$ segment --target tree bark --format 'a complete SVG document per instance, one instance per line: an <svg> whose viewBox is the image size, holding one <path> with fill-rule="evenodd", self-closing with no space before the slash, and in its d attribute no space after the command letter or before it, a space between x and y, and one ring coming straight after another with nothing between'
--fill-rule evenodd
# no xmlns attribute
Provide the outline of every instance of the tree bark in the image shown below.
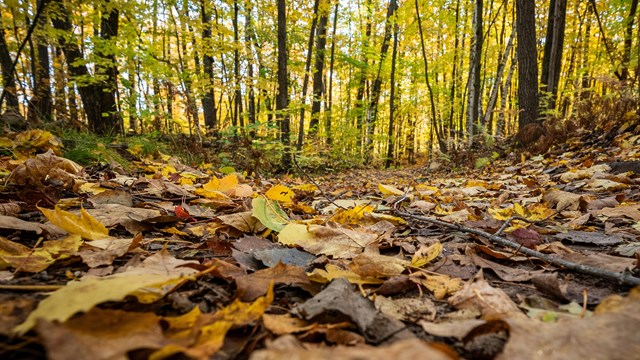
<svg viewBox="0 0 640 360"><path fill-rule="evenodd" d="M247 63L247 101L248 121L251 126L256 125L256 107L255 90L254 67L254 59L252 51L252 36L253 32L252 11L251 1L245 1L245 44ZM252 127L249 134L252 139L255 135L255 127Z"/></svg>
<svg viewBox="0 0 640 360"><path fill-rule="evenodd" d="M277 0L277 39L278 61L278 71L277 75L278 83L278 90L276 100L276 109L280 130L280 139L284 147L281 162L282 171L288 172L291 168L292 161L291 157L290 140L290 120L288 110L289 101L288 86L287 53L287 39L286 16L286 0Z"/></svg>
<svg viewBox="0 0 640 360"><path fill-rule="evenodd" d="M117 70L114 62L116 54L106 54L96 50L96 54L105 59L109 60L109 66L96 67L96 70L106 76L106 80L100 81L87 81L91 76L86 66L82 64L83 60L83 55L78 44L74 42L73 37L61 36L58 40L65 54L69 70L72 76L84 79L78 85L78 89L88 121L89 129L93 132L100 135L112 135L121 132L121 124L120 117L117 111L115 98ZM108 10L103 15L100 30L101 37L107 41L116 38L118 31L119 13L115 6ZM58 7L56 15L51 16L54 27L71 36L73 27L70 21L69 11L61 0L52 0ZM108 8L111 4L107 1L104 5Z"/></svg>
<svg viewBox="0 0 640 360"><path fill-rule="evenodd" d="M484 117L483 124L490 124L490 119L492 115L495 105L497 101L498 91L502 82L502 77L503 77L505 68L508 61L515 36L516 32L515 26L510 36L507 43L505 51L502 58L499 63L495 81L490 94L489 103L485 112ZM489 131L492 129L488 129Z"/></svg>
<svg viewBox="0 0 640 360"><path fill-rule="evenodd" d="M518 122L521 129L526 125L535 123L538 119L538 77L537 54L535 28L535 4L534 0L516 0L516 16L517 38L518 43L517 47L518 69L518 91L519 113Z"/></svg>
<svg viewBox="0 0 640 360"><path fill-rule="evenodd" d="M566 0L551 0L547 28L547 32L542 64L541 85L541 91L548 93L548 99L547 110L551 110L555 109L561 66L564 38L566 14Z"/></svg>
<svg viewBox="0 0 640 360"><path fill-rule="evenodd" d="M477 127L480 111L480 97L481 75L480 71L481 65L481 58L483 42L483 24L482 20L483 4L483 0L475 0L473 20L473 26L474 32L471 47L469 69L470 69L468 93L467 126L466 125L469 145L472 144L474 133Z"/></svg>
<svg viewBox="0 0 640 360"><path fill-rule="evenodd" d="M336 36L338 13L339 5L339 1L336 2L334 10L332 36L332 41L330 55L329 77L328 82L328 92L327 101L325 105L325 126L326 140L328 145L332 145L332 117L333 83L334 62L335 58L335 50Z"/></svg>
<svg viewBox="0 0 640 360"><path fill-rule="evenodd" d="M12 61L5 38L5 31L1 16L0 17L0 69L2 72L2 77L4 90L3 91L7 107L18 107L19 103L18 98L15 92L16 91L13 70Z"/></svg>
<svg viewBox="0 0 640 360"><path fill-rule="evenodd" d="M431 118L432 131L434 131L441 151L446 154L447 151L446 144L441 133L437 124L437 118L434 95L429 78L429 70L428 61L426 53L426 48L424 40L424 34L421 21L419 5L417 0L415 0L415 5L416 15L420 37L421 49L422 56L424 65L425 77L425 82L427 86L430 102ZM432 151L431 147L428 151Z"/></svg>
<svg viewBox="0 0 640 360"><path fill-rule="evenodd" d="M319 125L319 119L322 102L323 93L325 88L323 80L325 61L326 36L328 20L328 3L321 3L318 10L318 14L319 18L318 25L316 32L316 43L315 62L313 78L313 98L311 112L311 118L309 126L309 133L312 137L317 133Z"/></svg>
<svg viewBox="0 0 640 360"><path fill-rule="evenodd" d="M36 42L36 56L34 60L35 67L34 76L34 94L29 101L28 123L33 127L38 127L43 122L52 122L52 99L50 73L51 73L50 59L48 49L48 41L44 33L47 22L44 12L38 19L36 25L40 32L36 32L34 37ZM44 1L37 1L38 13L45 10L40 8L45 6Z"/></svg>
<svg viewBox="0 0 640 360"><path fill-rule="evenodd" d="M244 125L244 117L242 99L242 97L240 67L239 42L239 30L238 19L239 7L238 0L234 0L234 13L233 20L234 42L234 95L234 105L235 109L234 116L237 120L238 125L242 128Z"/></svg>
<svg viewBox="0 0 640 360"><path fill-rule="evenodd" d="M207 8L207 0L201 0L200 2L202 26L203 56L203 67L205 83L204 90L204 95L202 99L202 104L204 116L205 127L212 130L217 129L217 113L215 99L214 84L213 61L213 46L211 25L211 18L209 10Z"/></svg>
<svg viewBox="0 0 640 360"><path fill-rule="evenodd" d="M629 68L631 57L633 26L638 5L638 0L632 0L630 9L629 14L626 20L626 28L623 53L621 75L621 80L627 80L629 77Z"/></svg>
<svg viewBox="0 0 640 360"><path fill-rule="evenodd" d="M396 85L395 81L398 38L398 25L394 24L393 39L392 57L390 81L390 100L388 137L387 146L387 151L385 163L385 168L389 168L391 166L393 159L393 154L394 140L393 136L394 132L395 102L396 92Z"/></svg>
<svg viewBox="0 0 640 360"><path fill-rule="evenodd" d="M398 8L397 0L390 0L389 2L383 40L381 48L377 74L372 87L372 93L367 119L367 133L365 155L366 159L371 159L373 150L373 136L375 132L375 125L377 118L378 105L381 91L382 79L381 74L384 61L390 45L391 34L392 30L392 18Z"/></svg>
<svg viewBox="0 0 640 360"><path fill-rule="evenodd" d="M313 16L310 31L308 42L305 66L305 70L303 78L303 82L301 98L301 105L299 119L298 137L296 147L297 151L301 151L304 140L304 131L305 109L306 98L308 90L309 76L310 69L313 50L313 41L316 30L320 0L314 0Z"/></svg>

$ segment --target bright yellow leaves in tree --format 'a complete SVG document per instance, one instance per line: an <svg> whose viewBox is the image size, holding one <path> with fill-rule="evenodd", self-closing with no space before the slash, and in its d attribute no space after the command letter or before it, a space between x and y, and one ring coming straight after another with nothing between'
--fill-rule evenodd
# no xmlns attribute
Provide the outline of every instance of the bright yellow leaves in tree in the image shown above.
<svg viewBox="0 0 640 360"><path fill-rule="evenodd" d="M87 211L82 208L80 215L76 215L67 211L62 210L57 207L53 210L38 207L39 210L48 218L51 223L58 226L71 234L76 234L87 240L96 240L108 237L108 230L105 226L90 215Z"/></svg>

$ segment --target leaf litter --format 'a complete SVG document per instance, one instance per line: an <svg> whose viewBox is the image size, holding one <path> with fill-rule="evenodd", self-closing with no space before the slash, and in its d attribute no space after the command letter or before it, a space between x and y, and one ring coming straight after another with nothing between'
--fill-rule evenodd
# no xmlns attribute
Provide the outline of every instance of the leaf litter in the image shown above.
<svg viewBox="0 0 640 360"><path fill-rule="evenodd" d="M621 133L610 146L584 151L585 144L577 139L552 152L527 159L497 159L475 171L431 171L419 168L388 171L354 170L315 178L286 176L275 180L224 170L190 168L169 157L134 162L127 173L87 170L59 156L57 139L44 133L23 135L25 139L41 139L42 153L17 154L6 183L2 215L0 219L0 332L3 358L32 358L159 359L187 357L196 359L361 358L477 358L526 359L633 358L640 350L639 246L640 236L639 147L615 146L627 137Z"/></svg>

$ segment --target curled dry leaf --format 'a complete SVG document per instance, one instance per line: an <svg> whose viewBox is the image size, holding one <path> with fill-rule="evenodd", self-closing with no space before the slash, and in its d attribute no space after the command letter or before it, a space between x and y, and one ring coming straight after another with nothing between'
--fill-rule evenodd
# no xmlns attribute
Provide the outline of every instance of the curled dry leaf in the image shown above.
<svg viewBox="0 0 640 360"><path fill-rule="evenodd" d="M40 188L48 184L53 184L62 188L69 189L73 187L76 176L82 171L82 167L76 163L63 157L57 156L50 150L45 153L40 154L33 158L30 158L16 168L11 174L9 179L9 183L22 186L35 186Z"/></svg>

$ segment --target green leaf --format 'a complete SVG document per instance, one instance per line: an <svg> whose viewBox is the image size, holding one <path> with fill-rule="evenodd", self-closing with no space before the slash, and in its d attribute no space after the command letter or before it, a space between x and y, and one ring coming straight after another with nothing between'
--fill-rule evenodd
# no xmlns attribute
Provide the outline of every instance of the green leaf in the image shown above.
<svg viewBox="0 0 640 360"><path fill-rule="evenodd" d="M259 220L266 227L274 231L279 232L290 222L290 220L287 215L278 205L277 201L270 200L260 197L252 199L252 203L253 211L252 215Z"/></svg>

